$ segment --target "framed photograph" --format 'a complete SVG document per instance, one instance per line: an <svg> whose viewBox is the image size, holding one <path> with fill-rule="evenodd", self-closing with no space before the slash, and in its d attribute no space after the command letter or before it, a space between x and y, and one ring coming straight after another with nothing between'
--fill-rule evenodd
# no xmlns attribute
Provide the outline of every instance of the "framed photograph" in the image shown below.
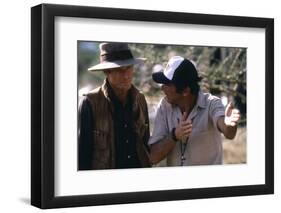
<svg viewBox="0 0 281 213"><path fill-rule="evenodd" d="M40 208L54 208L162 201L268 194L274 193L274 20L269 18L245 17L172 12L62 5L42 4L31 8L31 175L31 204ZM180 108L181 99L172 99L178 95L190 94L190 100L194 104L188 113L182 110L182 118L186 115L190 131L179 139L179 131L170 122L182 123L177 117L167 120L169 111L176 106ZM188 89L172 92L172 86L186 78L179 77L175 80L180 67L188 67L188 79L197 79L196 84L188 82ZM220 125L219 118L225 124L234 111L240 115L233 125L234 134L228 135ZM172 144L166 153L161 147L159 153L155 147L165 140ZM162 133L166 124L167 134L161 138ZM124 90L127 84L124 79L128 79L129 87ZM123 100L122 91L126 91Z"/></svg>

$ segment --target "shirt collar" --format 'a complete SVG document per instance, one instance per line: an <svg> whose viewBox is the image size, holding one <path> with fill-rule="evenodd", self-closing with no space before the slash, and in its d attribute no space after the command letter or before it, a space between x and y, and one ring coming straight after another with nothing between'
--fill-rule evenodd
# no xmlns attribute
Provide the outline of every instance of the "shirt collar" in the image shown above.
<svg viewBox="0 0 281 213"><path fill-rule="evenodd" d="M198 93L197 104L196 105L201 108L206 108L207 105L206 100L202 91L199 91Z"/></svg>

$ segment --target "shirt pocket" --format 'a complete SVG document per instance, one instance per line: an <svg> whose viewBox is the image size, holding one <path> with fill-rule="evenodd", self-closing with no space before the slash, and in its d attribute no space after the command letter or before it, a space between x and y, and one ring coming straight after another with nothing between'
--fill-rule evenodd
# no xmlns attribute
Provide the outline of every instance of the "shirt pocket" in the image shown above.
<svg viewBox="0 0 281 213"><path fill-rule="evenodd" d="M93 162L94 168L104 169L109 168L110 163L111 159L111 146L108 133L102 130L97 130L96 128L93 132Z"/></svg>
<svg viewBox="0 0 281 213"><path fill-rule="evenodd" d="M202 123L198 126L199 125L196 125L192 127L192 134L195 134L193 135L197 134L206 133L212 131L208 128L208 124L204 123Z"/></svg>

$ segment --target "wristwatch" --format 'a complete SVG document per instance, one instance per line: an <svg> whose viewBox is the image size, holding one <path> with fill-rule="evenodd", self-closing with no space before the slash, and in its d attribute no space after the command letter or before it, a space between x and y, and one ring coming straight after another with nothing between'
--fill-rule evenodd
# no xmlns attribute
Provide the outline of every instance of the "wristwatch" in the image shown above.
<svg viewBox="0 0 281 213"><path fill-rule="evenodd" d="M176 137L175 132L176 128L173 128L171 134L172 138L176 143L178 141Z"/></svg>

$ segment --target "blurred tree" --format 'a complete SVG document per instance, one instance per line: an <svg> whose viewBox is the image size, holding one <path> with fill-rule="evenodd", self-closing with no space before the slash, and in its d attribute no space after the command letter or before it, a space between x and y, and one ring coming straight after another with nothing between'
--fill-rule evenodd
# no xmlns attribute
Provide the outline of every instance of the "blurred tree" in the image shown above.
<svg viewBox="0 0 281 213"><path fill-rule="evenodd" d="M84 91L86 92L95 87L100 84L100 83L104 78L104 76L102 72L97 72L93 74L87 71L89 67L90 67L98 63L99 63L99 43L87 41L78 41L78 81L79 89L87 87L88 89Z"/></svg>
<svg viewBox="0 0 281 213"><path fill-rule="evenodd" d="M135 73L134 84L145 93L148 98L162 96L162 94L159 85L152 81L151 75L153 71L164 69L170 57L176 55L180 55L191 60L196 64L199 74L203 79L200 84L203 91L211 93L218 96L225 96L228 100L232 100L240 110L245 121L246 109L246 48L220 47L187 46L181 45L147 44L138 44L134 43L129 45L135 57L143 57L147 58L146 62L135 67ZM104 78L103 72L88 73L87 69L92 65L99 63L99 49L98 51L99 42L79 41L78 44L78 62L79 84L79 89L89 85L93 87L99 86L102 82Z"/></svg>

